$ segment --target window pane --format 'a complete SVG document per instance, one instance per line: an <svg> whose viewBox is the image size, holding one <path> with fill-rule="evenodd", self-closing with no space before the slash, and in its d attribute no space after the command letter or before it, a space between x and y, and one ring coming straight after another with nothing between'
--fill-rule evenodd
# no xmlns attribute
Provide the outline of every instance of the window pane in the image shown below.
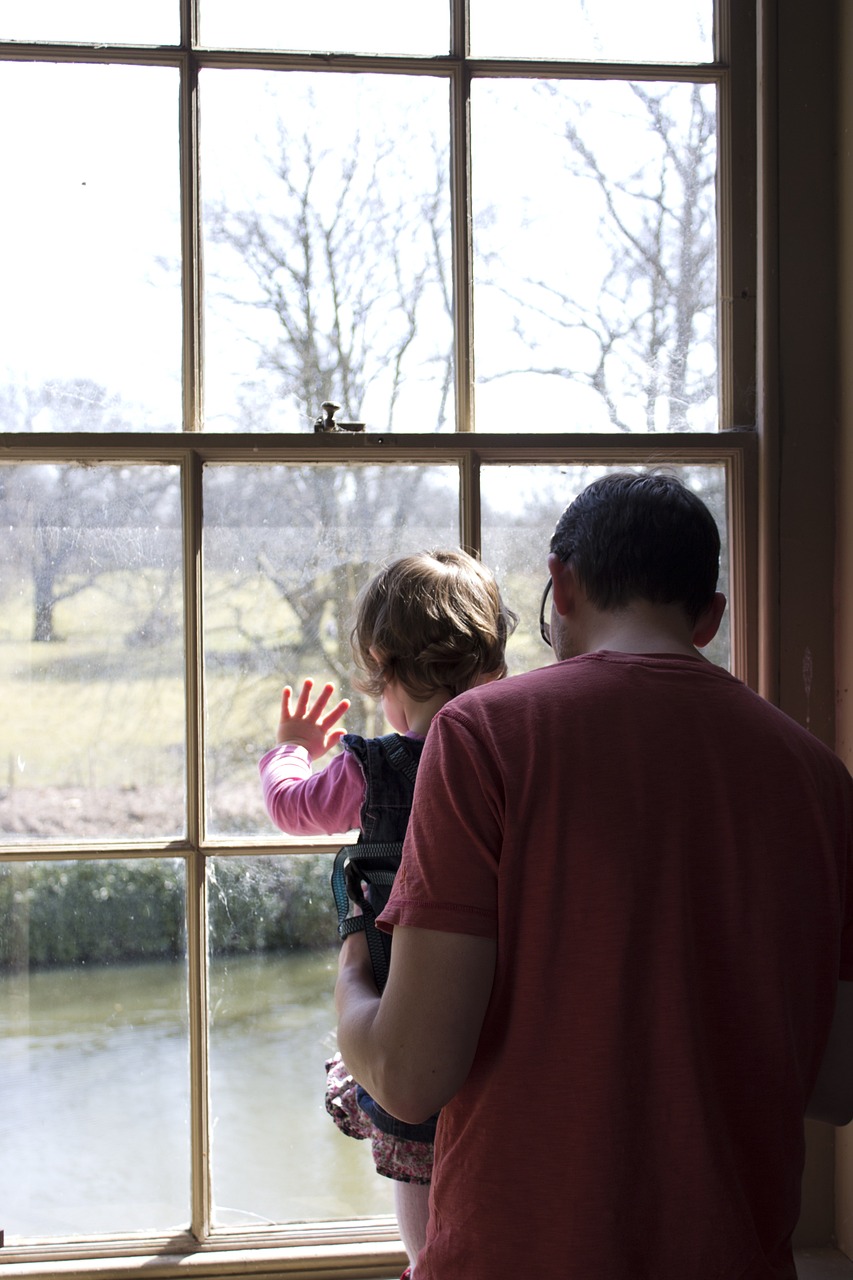
<svg viewBox="0 0 853 1280"><path fill-rule="evenodd" d="M540 602L548 579L547 558L551 536L562 512L589 483L608 472L627 469L622 465L611 466L578 464L573 466L485 466L482 471L482 503L483 559L493 569L519 617L519 625L508 646L508 661L511 675L552 662L554 653L543 643L539 631ZM719 589L729 597L729 566L726 487L726 468L720 464L667 466L704 500L717 522L722 542ZM731 659L728 609L715 639L703 652L710 660L730 669Z"/></svg>
<svg viewBox="0 0 853 1280"><path fill-rule="evenodd" d="M117 3L113 0L44 0L0 0L0 40L75 42L164 44L177 43L179 39L179 8L177 0L145 0L141 3Z"/></svg>
<svg viewBox="0 0 853 1280"><path fill-rule="evenodd" d="M500 431L685 431L718 429L716 308L717 280L715 184L716 158L716 104L713 86L682 84L527 82L475 82L472 88L472 133L475 269L475 337L478 429Z"/></svg>
<svg viewBox="0 0 853 1280"><path fill-rule="evenodd" d="M201 72L202 160L204 172L206 424L211 430L309 431L325 400L341 406L340 421L366 421L368 431L437 431L454 427L448 171L448 90L446 82L419 77L208 71Z"/></svg>
<svg viewBox="0 0 853 1280"><path fill-rule="evenodd" d="M4 773L0 791L0 831L14 842L158 838L184 834L185 731L179 475L173 467L0 466L0 524L7 532L0 567L0 661L5 701L0 726L0 759Z"/></svg>
<svg viewBox="0 0 853 1280"><path fill-rule="evenodd" d="M660 0L651 4L628 0L571 0L559 5L550 0L530 0L522 6L507 0L470 0L472 54L477 57L490 56L521 58L536 57L579 61L674 62L710 61L713 57L713 0Z"/></svg>
<svg viewBox="0 0 853 1280"><path fill-rule="evenodd" d="M4 62L0 67L0 117L16 124L0 132L0 154L6 194L0 208L0 429L11 431L181 429L181 321L177 71L173 68Z"/></svg>
<svg viewBox="0 0 853 1280"><path fill-rule="evenodd" d="M386 559L418 550L459 545L458 474L454 467L406 466L325 466L207 467L204 482L204 641L205 653L207 830L217 834L270 832L270 824L263 807L257 765L262 754L274 744L282 687L310 676L321 682L329 679L354 700L345 727L359 733L381 732L376 704L350 688L352 664L349 640L353 604L358 591Z"/></svg>
<svg viewBox="0 0 853 1280"><path fill-rule="evenodd" d="M290 856L211 860L209 865L210 971L210 1062L213 1157L214 1222L218 1227L337 1218L392 1212L391 1183L374 1173L369 1144L343 1136L324 1107L325 1061L335 1049L333 992L337 962L336 915L329 883L332 856Z"/></svg>
<svg viewBox="0 0 853 1280"><path fill-rule="evenodd" d="M353 5L350 0L315 0L309 4L286 3L270 4L268 0L244 0L237 6L230 0L200 0L201 42L206 45L265 49L423 55L448 53L449 43L449 0L422 0L416 5L401 4L396 0L371 0L370 5Z"/></svg>
<svg viewBox="0 0 853 1280"><path fill-rule="evenodd" d="M180 861L137 860L0 864L0 1191L7 1245L22 1236L60 1236L178 1229L188 1223L190 1190L187 1007L184 924L184 872Z"/></svg>

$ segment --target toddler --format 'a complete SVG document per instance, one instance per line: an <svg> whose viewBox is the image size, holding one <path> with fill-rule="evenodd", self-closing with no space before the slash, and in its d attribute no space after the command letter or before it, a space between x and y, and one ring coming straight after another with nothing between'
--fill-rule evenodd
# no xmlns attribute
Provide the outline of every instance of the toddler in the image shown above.
<svg viewBox="0 0 853 1280"><path fill-rule="evenodd" d="M312 680L305 680L297 699L289 686L283 692L276 747L263 756L260 767L265 803L270 817L279 828L293 835L331 834L357 828L364 842L402 842L411 809L415 772L433 715L457 693L506 675L505 646L517 617L503 605L495 579L478 561L461 551L433 551L402 557L381 570L359 594L351 643L359 675L355 686L378 700L393 734L367 739L335 727L350 706L346 698L331 705L334 687L326 683L311 706ZM393 1180L396 1217L413 1273L416 1259L425 1239L436 1117L420 1125L408 1125L387 1114L349 1075L338 1054L327 1065L327 1108L342 1131L355 1138L370 1138L377 1172ZM314 775L311 765L339 743L345 749Z"/></svg>

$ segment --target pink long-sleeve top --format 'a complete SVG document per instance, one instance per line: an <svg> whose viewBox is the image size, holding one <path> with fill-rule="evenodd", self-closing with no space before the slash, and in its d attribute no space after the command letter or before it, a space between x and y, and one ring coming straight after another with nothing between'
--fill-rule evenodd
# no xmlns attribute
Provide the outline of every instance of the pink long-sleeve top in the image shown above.
<svg viewBox="0 0 853 1280"><path fill-rule="evenodd" d="M317 773L312 773L311 759L306 749L293 744L283 743L271 749L260 760L259 767L266 809L273 823L281 830L292 835L329 835L358 829L365 796L365 782L359 763L349 751L342 751ZM422 742L423 735L408 733L406 737Z"/></svg>
<svg viewBox="0 0 853 1280"><path fill-rule="evenodd" d="M326 835L358 829L365 790L364 778L358 763L350 753L345 751L336 756L319 772L312 773L310 756L304 747L283 743L268 751L258 763L266 809L273 823L282 830L293 835Z"/></svg>

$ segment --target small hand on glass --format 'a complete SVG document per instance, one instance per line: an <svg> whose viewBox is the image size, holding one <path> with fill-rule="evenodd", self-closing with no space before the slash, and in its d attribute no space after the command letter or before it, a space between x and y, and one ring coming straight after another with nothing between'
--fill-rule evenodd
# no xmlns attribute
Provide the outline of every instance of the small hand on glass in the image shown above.
<svg viewBox="0 0 853 1280"><path fill-rule="evenodd" d="M325 710L334 691L334 684L326 683L316 697L313 706L309 707L313 681L309 678L304 681L295 705L291 705L293 691L290 686L285 687L282 694L281 715L276 737L277 744L288 743L305 747L313 761L321 757L340 741L346 731L342 728L332 729L350 707L349 699L342 699L329 710Z"/></svg>

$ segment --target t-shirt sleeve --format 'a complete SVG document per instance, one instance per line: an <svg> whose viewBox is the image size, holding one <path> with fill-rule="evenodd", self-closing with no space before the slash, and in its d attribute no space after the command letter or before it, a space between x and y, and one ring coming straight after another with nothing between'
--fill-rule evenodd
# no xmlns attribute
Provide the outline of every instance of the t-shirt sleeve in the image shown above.
<svg viewBox="0 0 853 1280"><path fill-rule="evenodd" d="M470 723L447 707L433 719L419 768L412 811L400 866L388 904L377 922L389 933L396 924L493 938L497 932L497 879L503 831L503 790L496 764L484 749Z"/></svg>
<svg viewBox="0 0 853 1280"><path fill-rule="evenodd" d="M335 757L318 773L312 774L310 757L304 747L284 743L266 753L259 763L259 768L265 805L270 818L279 829L292 835L327 835L346 832L358 827L364 794L364 779L357 761L346 751Z"/></svg>

